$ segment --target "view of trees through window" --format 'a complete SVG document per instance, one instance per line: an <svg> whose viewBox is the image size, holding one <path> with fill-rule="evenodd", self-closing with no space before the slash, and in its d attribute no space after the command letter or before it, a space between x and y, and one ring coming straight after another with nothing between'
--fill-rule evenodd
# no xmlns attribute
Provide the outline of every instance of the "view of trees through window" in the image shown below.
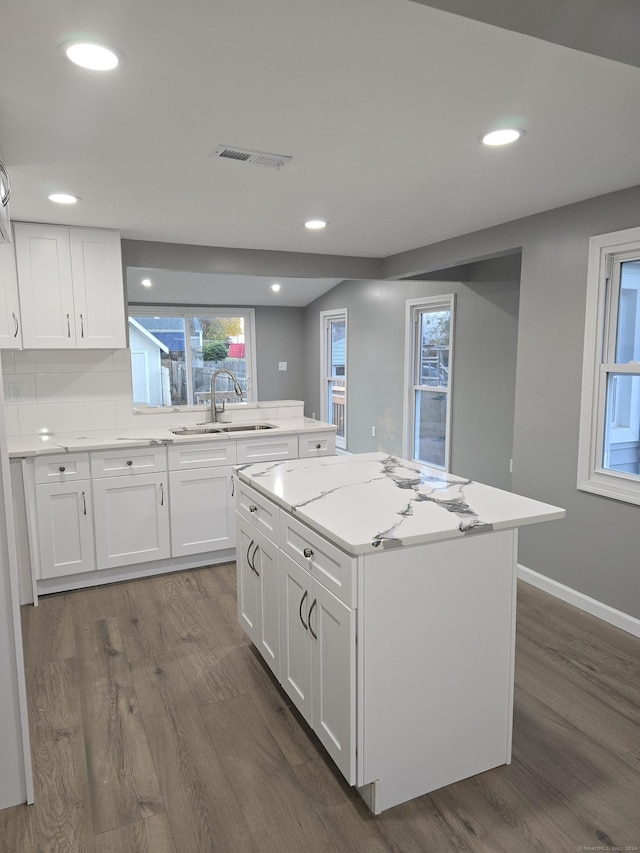
<svg viewBox="0 0 640 853"><path fill-rule="evenodd" d="M248 387L246 325L244 316L216 314L147 314L137 313L129 316L129 326L134 404L153 406L206 405L210 402L211 375L219 368L230 370L236 377L246 399ZM231 378L222 373L216 381L218 395L236 399Z"/></svg>

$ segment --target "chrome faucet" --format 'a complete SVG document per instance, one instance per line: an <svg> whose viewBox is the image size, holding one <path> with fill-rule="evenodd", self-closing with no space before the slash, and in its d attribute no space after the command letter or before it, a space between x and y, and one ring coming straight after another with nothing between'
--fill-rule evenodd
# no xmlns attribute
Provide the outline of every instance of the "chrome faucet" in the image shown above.
<svg viewBox="0 0 640 853"><path fill-rule="evenodd" d="M231 379L233 383L235 394L242 399L243 392L234 373L226 368L219 368L214 371L211 377L210 389L211 405L211 422L217 422L217 416L225 411L225 399L222 397L222 406L219 410L216 404L215 395L216 391L215 386L217 377L222 374L228 375Z"/></svg>

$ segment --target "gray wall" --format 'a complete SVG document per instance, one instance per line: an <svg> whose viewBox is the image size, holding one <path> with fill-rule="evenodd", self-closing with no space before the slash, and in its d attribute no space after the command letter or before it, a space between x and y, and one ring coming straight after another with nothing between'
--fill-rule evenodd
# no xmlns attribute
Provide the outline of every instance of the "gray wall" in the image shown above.
<svg viewBox="0 0 640 853"><path fill-rule="evenodd" d="M259 397L263 400L292 399L305 400L304 365L303 308L282 308L256 307L256 353ZM279 371L279 362L287 362L287 371Z"/></svg>
<svg viewBox="0 0 640 853"><path fill-rule="evenodd" d="M452 292L456 294L455 360L452 406L452 471L503 488L510 488L509 470L513 429L518 312L518 261L508 264L479 264L460 270L448 271L447 278L465 277L465 281L350 281L342 283L305 309L306 376L306 414L320 413L320 311L332 309L348 309L348 368L347 447L350 452L380 451L401 455L403 447L405 300ZM376 426L376 437L371 436L371 426Z"/></svg>
<svg viewBox="0 0 640 853"><path fill-rule="evenodd" d="M513 450L514 458L513 491L567 508L566 520L520 530L520 563L636 618L640 617L640 507L577 491L576 484L588 247L589 236L636 226L640 219L640 187L636 187L391 257L385 260L385 275L393 277L435 270L522 247L522 259Z"/></svg>

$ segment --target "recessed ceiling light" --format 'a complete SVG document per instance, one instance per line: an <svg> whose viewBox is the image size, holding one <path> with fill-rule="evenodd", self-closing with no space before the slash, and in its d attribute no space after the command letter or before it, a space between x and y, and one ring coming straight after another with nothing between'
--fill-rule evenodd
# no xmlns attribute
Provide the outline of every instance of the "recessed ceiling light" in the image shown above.
<svg viewBox="0 0 640 853"><path fill-rule="evenodd" d="M70 194L64 193L51 193L48 197L49 200L55 203L60 204L64 204L69 205L77 203L79 201L79 197Z"/></svg>
<svg viewBox="0 0 640 853"><path fill-rule="evenodd" d="M121 57L115 50L99 44L95 43L76 41L62 43L60 47L62 54L73 63L87 69L102 71L112 70L119 64Z"/></svg>
<svg viewBox="0 0 640 853"><path fill-rule="evenodd" d="M326 221L318 219L314 219L310 220L307 220L304 224L307 229L312 230L320 230L325 228L328 224Z"/></svg>
<svg viewBox="0 0 640 853"><path fill-rule="evenodd" d="M146 278L144 279L142 279L141 284L145 287L151 287L152 285L152 283L150 279Z"/></svg>
<svg viewBox="0 0 640 853"><path fill-rule="evenodd" d="M273 283L271 286L271 288L273 292L277 292L280 290L281 286L279 283Z"/></svg>
<svg viewBox="0 0 640 853"><path fill-rule="evenodd" d="M498 146L510 144L516 141L525 135L525 131L517 128L506 128L488 132L481 135L478 140L483 144L490 146Z"/></svg>

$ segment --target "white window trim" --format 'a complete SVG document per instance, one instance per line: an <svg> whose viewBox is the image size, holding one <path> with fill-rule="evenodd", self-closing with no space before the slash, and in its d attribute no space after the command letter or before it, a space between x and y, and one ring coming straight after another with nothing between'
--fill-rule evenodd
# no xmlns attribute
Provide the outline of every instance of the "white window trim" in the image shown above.
<svg viewBox="0 0 640 853"><path fill-rule="evenodd" d="M413 436L415 389L414 381L416 334L416 314L422 309L434 309L441 308L450 310L451 314L449 356L449 377L447 393L445 448L445 464L442 470L449 473L451 452L451 421L454 367L455 318L455 294L451 293L435 296L406 300L405 317L405 344L403 430L403 456L407 459L413 459ZM440 468L437 464L430 467Z"/></svg>
<svg viewBox="0 0 640 853"><path fill-rule="evenodd" d="M249 341L249 358L247 363L246 402L255 402L259 399L257 385L257 367L255 321L255 309L246 307L186 306L151 306L147 303L128 303L127 308L128 315L139 316L161 316L184 317L213 314L222 317L243 317L245 321L245 342ZM171 406L172 409L185 411L197 408L189 405ZM188 348L185 354L186 362L190 369L190 352Z"/></svg>
<svg viewBox="0 0 640 853"><path fill-rule="evenodd" d="M345 373L344 377L345 389L344 438L336 434L335 443L337 449L346 450L347 442L348 372L348 310L344 308L324 311L320 311L320 385L321 389L320 408L320 419L328 423L332 423L332 415L328 409L327 384L330 377L327 374L327 365L329 354L327 343L327 328L331 320L344 319L345 325Z"/></svg>
<svg viewBox="0 0 640 853"><path fill-rule="evenodd" d="M608 313L612 308L606 304L608 294L607 285L611 270L612 256L632 252L636 257L640 257L640 227L591 237L589 244L586 310L583 363L577 486L579 490L634 504L640 504L640 480L638 476L604 469L601 465L605 410L606 376L611 371L611 365L603 361L603 352L606 338ZM615 373L640 374L640 366L616 365Z"/></svg>

